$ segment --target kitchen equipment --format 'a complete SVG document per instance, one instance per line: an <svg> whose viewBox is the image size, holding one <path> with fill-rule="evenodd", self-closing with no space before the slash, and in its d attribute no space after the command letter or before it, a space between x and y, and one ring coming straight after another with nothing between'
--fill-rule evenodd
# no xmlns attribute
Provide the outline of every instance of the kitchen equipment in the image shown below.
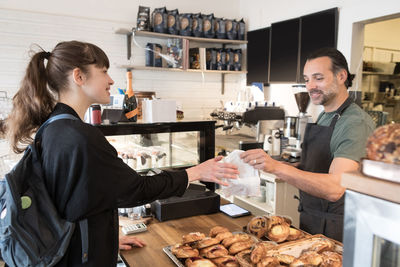
<svg viewBox="0 0 400 267"><path fill-rule="evenodd" d="M298 125L299 117L295 116L286 116L285 118L284 133L284 137L288 138L293 137L295 137L296 139L297 135Z"/></svg>
<svg viewBox="0 0 400 267"><path fill-rule="evenodd" d="M299 146L295 148L301 149L300 148L304 138L304 134L307 123L311 122L311 116L306 114L306 111L308 107L310 101L310 97L306 89L305 85L295 85L291 87L293 88L295 93L294 94L299 111L298 121L297 134L297 140L299 141L298 145Z"/></svg>

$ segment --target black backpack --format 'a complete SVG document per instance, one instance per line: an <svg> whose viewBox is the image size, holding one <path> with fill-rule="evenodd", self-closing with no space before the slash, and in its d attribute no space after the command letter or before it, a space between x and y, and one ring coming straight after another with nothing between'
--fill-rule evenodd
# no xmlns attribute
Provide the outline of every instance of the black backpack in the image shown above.
<svg viewBox="0 0 400 267"><path fill-rule="evenodd" d="M68 247L75 228L75 223L67 221L61 218L47 191L43 179L43 172L40 159L39 144L42 133L45 127L56 120L63 119L78 119L70 114L61 114L50 118L39 128L35 137L33 144L27 147L22 158L12 170L0 182L0 247L3 260L10 266L53 266L59 262L65 253ZM79 222L80 226L82 241L82 262L87 262L88 256L88 233L87 218Z"/></svg>

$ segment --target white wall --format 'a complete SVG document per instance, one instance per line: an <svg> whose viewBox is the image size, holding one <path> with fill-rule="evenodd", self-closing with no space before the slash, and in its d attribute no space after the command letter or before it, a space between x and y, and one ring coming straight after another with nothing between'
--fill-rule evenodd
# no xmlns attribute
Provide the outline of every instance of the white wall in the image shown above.
<svg viewBox="0 0 400 267"><path fill-rule="evenodd" d="M123 28L129 29L136 25L137 10L139 5L151 7L151 12L156 8L166 6L168 10L178 8L181 13L187 12L194 13L201 12L205 14L213 13L218 17L234 18L239 19L239 0L222 0L217 2L210 0L196 1L192 0L188 1L168 0L164 1L156 0L141 1L137 0L118 0L114 1L98 0L85 1L71 0L67 1L35 0L0 0L0 90L5 90L11 98L14 95L22 78L29 59L29 51L31 44L36 43L46 50L50 50L60 41L75 39L94 43L103 49L108 55L111 65L109 72L115 82L111 92L116 93L116 88L125 86L125 70L116 68L116 64L133 63L126 60L126 37L115 33L116 29ZM204 74L204 80L200 73L153 72L136 70L133 74L135 91L155 91L158 97L176 99L181 105L185 113L185 118L206 117L216 107L220 107L220 100L225 101L233 99L238 89L245 84L245 74L226 75L225 82L225 94L221 96L221 75L213 74ZM144 52L134 46L133 51L135 63L144 63ZM140 44L144 44L149 41L138 38Z"/></svg>
<svg viewBox="0 0 400 267"><path fill-rule="evenodd" d="M289 0L274 1L270 0L240 0L240 16L243 16L248 23L248 30L252 30L270 26L272 23L305 15L334 7L339 7L338 43L337 47L344 55L348 60L350 65L356 68L359 64L360 58L356 59L352 64L351 59L352 37L353 23L385 16L393 14L400 13L400 5L398 0L334 0L330 1L310 0L297 1ZM292 94L290 85L273 85L268 89L272 92L268 94L275 97L269 100L284 104L287 110L290 115L298 113L295 105L294 97L287 97ZM318 108L314 108L316 111L309 111L315 119ZM318 39L318 32L314 35ZM354 72L352 68L349 71Z"/></svg>

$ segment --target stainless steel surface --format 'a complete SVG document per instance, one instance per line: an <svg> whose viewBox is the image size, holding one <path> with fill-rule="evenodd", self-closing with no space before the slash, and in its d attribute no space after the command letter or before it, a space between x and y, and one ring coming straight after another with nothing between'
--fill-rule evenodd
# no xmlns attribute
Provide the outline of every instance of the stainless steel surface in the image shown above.
<svg viewBox="0 0 400 267"><path fill-rule="evenodd" d="M257 143L258 142L264 142L264 136L272 134L273 129L274 130L283 128L284 124L284 121L282 120L259 120L256 126L257 131L256 138Z"/></svg>
<svg viewBox="0 0 400 267"><path fill-rule="evenodd" d="M343 266L348 267L352 266L356 267L361 266L398 266L400 265L383 264L385 265L376 264L377 256L380 260L391 256L383 254L379 254L379 248L373 244L376 238L386 240L400 247L400 204L398 204L355 192L350 190L346 190L344 228L344 245ZM394 259L399 259L400 255L392 255Z"/></svg>
<svg viewBox="0 0 400 267"><path fill-rule="evenodd" d="M181 267L185 267L185 265L177 258L175 256L172 252L171 249L173 246L171 245L169 246L167 246L163 248L164 253L177 265L175 266Z"/></svg>

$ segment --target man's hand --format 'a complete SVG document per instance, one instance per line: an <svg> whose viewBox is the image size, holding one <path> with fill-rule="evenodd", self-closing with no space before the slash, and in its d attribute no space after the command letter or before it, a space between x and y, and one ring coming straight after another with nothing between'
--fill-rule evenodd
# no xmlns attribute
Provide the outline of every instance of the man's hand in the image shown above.
<svg viewBox="0 0 400 267"><path fill-rule="evenodd" d="M146 245L142 240L134 236L122 236L122 234L119 238L119 249L122 250L128 250L132 249L133 246L142 247Z"/></svg>

